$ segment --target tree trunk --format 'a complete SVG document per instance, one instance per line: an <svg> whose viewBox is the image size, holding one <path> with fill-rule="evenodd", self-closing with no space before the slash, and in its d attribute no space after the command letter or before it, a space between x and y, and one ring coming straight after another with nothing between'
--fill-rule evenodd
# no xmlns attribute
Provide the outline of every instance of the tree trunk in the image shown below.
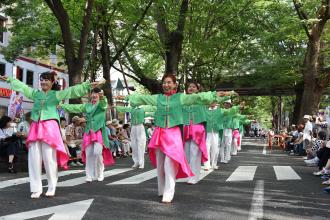
<svg viewBox="0 0 330 220"><path fill-rule="evenodd" d="M324 87L320 85L318 78L320 74L319 69L320 48L320 39L318 38L312 37L307 47L307 51L305 57L303 69L303 74L304 84L301 102L301 106L299 114L299 121L302 121L303 115L307 114L311 115L315 114L318 110L319 105L321 97Z"/></svg>
<svg viewBox="0 0 330 220"><path fill-rule="evenodd" d="M109 38L108 31L108 27L107 25L103 25L102 28L101 37L102 41L101 50L101 61L103 69L103 76L106 81L105 87L104 90L104 94L108 99L108 103L111 105L109 106L113 106L113 98L111 82L110 71L111 66L110 65L110 51L108 43Z"/></svg>
<svg viewBox="0 0 330 220"><path fill-rule="evenodd" d="M175 30L171 31L167 22L165 18L166 14L165 10L162 4L158 4L156 10L157 31L161 42L163 44L163 48L165 52L164 56L165 64L165 73L170 73L177 74L182 50L182 45L184 37L184 31L185 21L188 9L189 4L189 0L182 0L179 13L178 18L177 26Z"/></svg>
<svg viewBox="0 0 330 220"><path fill-rule="evenodd" d="M294 109L293 113L292 124L298 125L299 121L300 121L299 118L301 109L302 97L303 91L303 87L304 85L302 81L301 83L297 84L295 88L295 96L296 96Z"/></svg>

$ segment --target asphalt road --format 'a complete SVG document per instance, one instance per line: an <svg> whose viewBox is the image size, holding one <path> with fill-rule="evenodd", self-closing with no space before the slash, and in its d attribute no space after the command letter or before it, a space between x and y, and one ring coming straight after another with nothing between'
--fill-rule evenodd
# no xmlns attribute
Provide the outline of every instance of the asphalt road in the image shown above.
<svg viewBox="0 0 330 220"><path fill-rule="evenodd" d="M305 166L302 158L289 156L279 150L263 151L264 145L260 140L246 138L243 142L243 149L238 156L234 156L229 164L220 164L220 169L207 173L203 173L204 178L197 185L188 185L182 182L177 182L175 196L172 204L168 205L160 203L160 199L157 195L157 180L148 158L145 170L136 170L128 169L132 165L131 158L117 159L116 165L107 169L107 176L103 182L84 183L84 171L77 169L67 172L60 172L59 185L54 198L42 197L36 200L30 199L29 185L27 181L27 173L19 173L15 175L0 172L0 219L87 219L217 219L300 219L330 219L330 194L323 192L322 180L312 175L316 168Z"/></svg>

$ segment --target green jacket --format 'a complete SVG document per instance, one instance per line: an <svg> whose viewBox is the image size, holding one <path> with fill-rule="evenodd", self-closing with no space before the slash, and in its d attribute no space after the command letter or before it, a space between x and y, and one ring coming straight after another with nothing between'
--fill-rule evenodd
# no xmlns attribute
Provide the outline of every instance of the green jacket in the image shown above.
<svg viewBox="0 0 330 220"><path fill-rule="evenodd" d="M239 132L243 132L244 130L244 125L250 124L251 122L249 119L248 120L246 115L242 115L245 117L241 118L240 123Z"/></svg>
<svg viewBox="0 0 330 220"><path fill-rule="evenodd" d="M233 129L235 128L233 122L233 116L238 113L239 113L240 107L241 106L234 106L228 109L226 109L222 108L223 114L223 128L226 129Z"/></svg>
<svg viewBox="0 0 330 220"><path fill-rule="evenodd" d="M131 113L131 121L132 125L144 124L144 118L147 117L148 113L146 112L152 112L156 111L156 107L152 106L145 106L133 107L135 108L130 107L116 106L116 110L119 112L127 112Z"/></svg>
<svg viewBox="0 0 330 220"><path fill-rule="evenodd" d="M88 133L91 129L95 132L101 129L102 133L102 138L105 146L108 148L110 147L105 126L106 119L107 101L107 100L104 96L104 98L100 100L97 104L94 105L90 103L82 104L61 104L60 106L66 111L72 113L86 113L86 122L85 133Z"/></svg>
<svg viewBox="0 0 330 220"><path fill-rule="evenodd" d="M31 113L31 119L34 121L44 120L55 119L59 121L59 117L58 113L57 108L61 100L73 98L78 98L83 96L89 92L91 88L90 83L88 81L78 85L76 85L60 91L51 90L46 93L42 91L32 88L18 80L11 77L9 77L7 81L10 83L12 90L20 92L24 94L28 98L34 101L33 107Z"/></svg>
<svg viewBox="0 0 330 220"><path fill-rule="evenodd" d="M132 106L149 105L153 106L157 106L157 109L155 113L155 125L159 127L166 128L170 128L179 125L183 125L183 106L198 105L204 105L212 103L217 100L216 92L202 92L204 93L192 94L188 95L181 93L177 93L170 96L162 95L164 94L158 95L131 95L127 97L130 102L131 107Z"/></svg>
<svg viewBox="0 0 330 220"><path fill-rule="evenodd" d="M233 128L235 129L239 129L240 126L243 119L247 117L244 115L242 115L238 113L238 114L233 115Z"/></svg>
<svg viewBox="0 0 330 220"><path fill-rule="evenodd" d="M206 132L219 132L222 128L223 130L222 117L223 119L222 115L223 113L221 108L211 109L209 107L205 107L206 121Z"/></svg>

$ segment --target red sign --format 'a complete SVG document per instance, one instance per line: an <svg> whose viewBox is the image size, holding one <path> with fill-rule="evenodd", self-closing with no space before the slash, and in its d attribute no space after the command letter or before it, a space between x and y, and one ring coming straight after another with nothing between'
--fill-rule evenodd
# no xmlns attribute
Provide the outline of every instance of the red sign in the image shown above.
<svg viewBox="0 0 330 220"><path fill-rule="evenodd" d="M0 96L5 97L10 97L12 93L12 90L5 88L0 88Z"/></svg>

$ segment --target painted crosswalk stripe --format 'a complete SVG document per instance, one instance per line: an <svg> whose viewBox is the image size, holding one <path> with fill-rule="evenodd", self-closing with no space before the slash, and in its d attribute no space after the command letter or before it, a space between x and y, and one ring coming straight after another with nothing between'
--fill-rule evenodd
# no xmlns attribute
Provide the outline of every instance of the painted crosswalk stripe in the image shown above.
<svg viewBox="0 0 330 220"><path fill-rule="evenodd" d="M115 185L134 184L138 184L156 177L157 175L157 169L153 169L153 170L148 171L131 177L114 182L107 184L108 185Z"/></svg>
<svg viewBox="0 0 330 220"><path fill-rule="evenodd" d="M257 167L258 166L239 166L231 175L226 181L227 182L248 181L252 181L254 177Z"/></svg>
<svg viewBox="0 0 330 220"><path fill-rule="evenodd" d="M207 171L206 171L202 169L200 172L200 176L199 180L202 180L203 179L212 172L215 170L211 169ZM179 179L175 182L187 182L188 180L188 178L182 178L180 179Z"/></svg>
<svg viewBox="0 0 330 220"><path fill-rule="evenodd" d="M80 177L60 182L57 185L57 187L69 187L78 185L86 183L86 176L82 176L84 177ZM131 168L118 168L120 169L116 169L105 171L104 173L104 178L112 176L126 172L130 171L133 169Z"/></svg>
<svg viewBox="0 0 330 220"><path fill-rule="evenodd" d="M273 166L277 180L300 180L301 178L292 168L291 166Z"/></svg>
<svg viewBox="0 0 330 220"><path fill-rule="evenodd" d="M29 177L22 177L24 178L20 178L9 180L4 181L0 182L0 189L12 186L28 183L29 181ZM66 170L68 171L63 171L58 173L59 178L60 177L84 172L84 170ZM43 180L46 179L46 175L42 175L42 178Z"/></svg>

